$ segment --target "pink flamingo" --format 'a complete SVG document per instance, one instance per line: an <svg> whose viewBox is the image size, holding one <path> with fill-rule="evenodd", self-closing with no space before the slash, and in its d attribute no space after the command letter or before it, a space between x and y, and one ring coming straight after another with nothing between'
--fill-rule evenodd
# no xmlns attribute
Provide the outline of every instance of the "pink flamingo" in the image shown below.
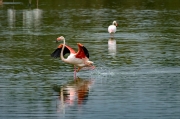
<svg viewBox="0 0 180 119"><path fill-rule="evenodd" d="M114 36L115 31L116 33L116 28L118 24L117 23L116 21L113 21L112 26L111 24L108 28L108 31L113 38Z"/></svg>
<svg viewBox="0 0 180 119"><path fill-rule="evenodd" d="M58 42L59 41L63 41L63 44L60 44L56 50L51 54L51 57L56 57L54 58L60 57L62 61L67 62L65 63L73 64L74 66L74 78L76 78L76 72L78 72L84 67L90 67L90 69L94 69L95 67L93 66L93 62L89 60L89 54L88 50L82 45L83 44L77 43L78 47L78 52L75 52L75 50L65 44L65 38L63 36L59 36L61 37L58 37L56 41ZM65 59L64 56L66 54L69 53L71 54ZM77 69L76 70L76 65L79 68Z"/></svg>

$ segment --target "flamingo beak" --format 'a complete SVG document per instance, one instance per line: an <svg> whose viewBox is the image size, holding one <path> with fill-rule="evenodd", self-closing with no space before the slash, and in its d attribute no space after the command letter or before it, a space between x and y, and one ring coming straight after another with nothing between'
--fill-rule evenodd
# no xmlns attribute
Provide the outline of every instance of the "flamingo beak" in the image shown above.
<svg viewBox="0 0 180 119"><path fill-rule="evenodd" d="M59 36L56 40L56 43L62 39L60 38Z"/></svg>

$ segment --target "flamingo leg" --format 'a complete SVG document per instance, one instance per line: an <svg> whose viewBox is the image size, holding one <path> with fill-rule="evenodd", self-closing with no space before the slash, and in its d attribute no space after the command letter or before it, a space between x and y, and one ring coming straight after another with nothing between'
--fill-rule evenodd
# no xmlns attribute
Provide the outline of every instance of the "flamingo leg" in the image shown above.
<svg viewBox="0 0 180 119"><path fill-rule="evenodd" d="M82 68L83 67L78 67L77 72L79 72Z"/></svg>
<svg viewBox="0 0 180 119"><path fill-rule="evenodd" d="M111 38L114 38L114 33L111 33Z"/></svg>
<svg viewBox="0 0 180 119"><path fill-rule="evenodd" d="M76 79L76 66L74 64L74 79Z"/></svg>
<svg viewBox="0 0 180 119"><path fill-rule="evenodd" d="M110 34L110 38L112 38L112 34Z"/></svg>

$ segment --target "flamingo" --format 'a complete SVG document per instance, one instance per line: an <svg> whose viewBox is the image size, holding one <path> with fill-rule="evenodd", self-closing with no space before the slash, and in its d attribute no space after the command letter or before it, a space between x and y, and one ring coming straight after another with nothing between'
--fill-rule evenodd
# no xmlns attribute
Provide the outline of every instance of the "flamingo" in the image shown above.
<svg viewBox="0 0 180 119"><path fill-rule="evenodd" d="M63 61L69 64L73 64L74 66L74 76L76 79L76 72L78 72L84 67L90 67L92 69L96 68L93 66L93 62L89 60L89 53L87 49L80 43L77 43L78 47L78 52L75 52L75 50L69 46L65 44L65 38L62 36L61 36L57 38L56 42L61 41L63 41L63 44L60 44L56 50L51 54L51 57L56 57L54 58L60 57L62 61ZM68 57L66 58L64 58L64 55L68 54L66 53L70 53ZM76 70L76 65L79 68L77 69Z"/></svg>
<svg viewBox="0 0 180 119"><path fill-rule="evenodd" d="M116 31L116 29L117 25L118 25L116 21L113 21L112 26L111 24L108 28L108 32L109 32L112 37L113 35Z"/></svg>

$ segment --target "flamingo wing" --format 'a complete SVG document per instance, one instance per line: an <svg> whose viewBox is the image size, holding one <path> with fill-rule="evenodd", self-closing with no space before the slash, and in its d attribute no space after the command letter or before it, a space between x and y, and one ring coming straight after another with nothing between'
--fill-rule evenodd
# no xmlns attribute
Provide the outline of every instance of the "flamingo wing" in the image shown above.
<svg viewBox="0 0 180 119"><path fill-rule="evenodd" d="M55 50L51 55L51 57L58 58L56 57L60 57L60 54L63 47L63 44L60 44L56 50L55 48ZM66 45L65 45L63 53L63 56L67 54L67 53L71 53L75 54L75 51L70 47Z"/></svg>
<svg viewBox="0 0 180 119"><path fill-rule="evenodd" d="M82 44L78 43L78 51L75 56L77 57L75 58L80 58L81 59L86 57L89 58L89 52L88 51Z"/></svg>

